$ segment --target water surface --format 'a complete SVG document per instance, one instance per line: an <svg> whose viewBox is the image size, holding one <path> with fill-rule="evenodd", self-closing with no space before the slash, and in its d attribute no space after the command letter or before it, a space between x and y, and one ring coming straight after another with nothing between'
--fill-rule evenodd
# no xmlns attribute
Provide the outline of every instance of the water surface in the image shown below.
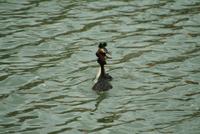
<svg viewBox="0 0 200 134"><path fill-rule="evenodd" d="M2 0L0 3L0 133L5 134L81 134L89 133L94 134L200 134L200 129L200 53L200 0L101 0L97 1L87 0L80 1L74 0ZM98 66L96 62L95 52L100 41L104 41L108 42L108 49L112 51L112 59L108 61L107 70L115 79L111 82L114 88L109 91L104 93L97 93L91 90Z"/></svg>

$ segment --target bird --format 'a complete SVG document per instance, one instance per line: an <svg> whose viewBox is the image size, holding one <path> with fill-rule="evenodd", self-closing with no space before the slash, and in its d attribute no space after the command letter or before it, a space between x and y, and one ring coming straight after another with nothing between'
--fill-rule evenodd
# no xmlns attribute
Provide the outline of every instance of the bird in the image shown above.
<svg viewBox="0 0 200 134"><path fill-rule="evenodd" d="M98 73L96 78L97 80L95 84L93 85L92 89L96 91L106 91L110 89L112 89L112 85L110 83L111 80L113 79L112 76L105 72L105 70L104 65L107 64L106 59L111 58L109 55L110 55L110 53L107 49L107 47L106 49L107 44L106 42L102 42L100 43L99 44L98 49L96 53L97 58L97 62L100 66L99 73Z"/></svg>

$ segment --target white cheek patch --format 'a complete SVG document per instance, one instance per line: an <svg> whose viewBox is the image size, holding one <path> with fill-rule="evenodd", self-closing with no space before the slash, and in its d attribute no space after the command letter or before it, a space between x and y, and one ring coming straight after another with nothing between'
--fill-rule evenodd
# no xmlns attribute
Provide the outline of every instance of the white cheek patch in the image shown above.
<svg viewBox="0 0 200 134"><path fill-rule="evenodd" d="M104 49L100 49L101 52L105 53L105 50Z"/></svg>

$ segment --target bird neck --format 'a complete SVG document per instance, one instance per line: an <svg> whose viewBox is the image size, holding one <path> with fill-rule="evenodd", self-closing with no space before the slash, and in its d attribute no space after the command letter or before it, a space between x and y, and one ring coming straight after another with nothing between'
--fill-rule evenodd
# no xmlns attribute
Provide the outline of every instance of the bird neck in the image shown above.
<svg viewBox="0 0 200 134"><path fill-rule="evenodd" d="M100 65L101 70L100 75L100 77L104 77L105 76L105 72L104 65Z"/></svg>

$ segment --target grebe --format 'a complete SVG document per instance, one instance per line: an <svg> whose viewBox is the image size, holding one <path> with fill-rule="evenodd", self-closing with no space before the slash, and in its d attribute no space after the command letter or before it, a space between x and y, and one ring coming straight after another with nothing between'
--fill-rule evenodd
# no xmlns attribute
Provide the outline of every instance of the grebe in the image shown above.
<svg viewBox="0 0 200 134"><path fill-rule="evenodd" d="M107 64L106 61L107 58L112 58L107 55L108 53L109 55L109 51L106 49L107 43L105 42L102 43L100 43L98 47L99 47L96 53L97 58L98 56L97 62L99 63L100 67L100 72L98 73L99 75L97 79L97 81L92 88L93 90L98 91L106 91L112 88L112 85L108 82L112 80L112 77L107 73L105 71L104 65Z"/></svg>

